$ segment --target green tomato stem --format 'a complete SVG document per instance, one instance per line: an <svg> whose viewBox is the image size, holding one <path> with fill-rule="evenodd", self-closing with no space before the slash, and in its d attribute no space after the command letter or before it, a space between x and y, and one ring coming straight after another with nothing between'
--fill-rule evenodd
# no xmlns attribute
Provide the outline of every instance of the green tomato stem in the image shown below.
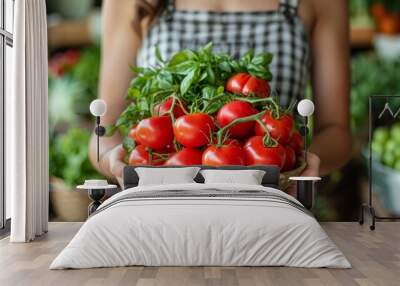
<svg viewBox="0 0 400 286"><path fill-rule="evenodd" d="M217 132L217 142L218 146L222 145L222 141L223 135L227 132L229 128L237 124L252 121L256 121L260 119L261 117L265 112L266 111L262 111L258 113L250 116L239 118L236 119L232 121L228 124L222 128Z"/></svg>
<svg viewBox="0 0 400 286"><path fill-rule="evenodd" d="M280 108L279 106L272 97L258 98L257 99L242 97L236 97L238 98L234 98L234 99L247 102L254 104L255 103L266 102L271 104L273 108L272 111L276 113L279 118L279 112Z"/></svg>
<svg viewBox="0 0 400 286"><path fill-rule="evenodd" d="M201 112L206 113L207 113L207 110L211 104L220 99L225 97L227 95L224 93L220 93L222 94L216 95L216 96L209 99L202 99L208 102L203 106L203 109L202 107Z"/></svg>

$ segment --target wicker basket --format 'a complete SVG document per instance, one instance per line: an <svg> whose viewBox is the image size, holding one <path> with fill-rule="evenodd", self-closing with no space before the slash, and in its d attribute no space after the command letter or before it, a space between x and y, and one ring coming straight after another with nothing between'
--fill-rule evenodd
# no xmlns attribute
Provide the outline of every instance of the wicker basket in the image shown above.
<svg viewBox="0 0 400 286"><path fill-rule="evenodd" d="M280 180L279 185L281 190L285 190L290 186L291 182L289 179L290 177L299 176L303 172L306 167L306 163L305 161L301 161L299 166L297 168L290 171L286 172L280 174Z"/></svg>
<svg viewBox="0 0 400 286"><path fill-rule="evenodd" d="M90 200L88 196L86 191L77 191L71 188L64 183L62 179L53 177L51 179L51 188L49 197L54 217L53 221L72 222L81 222L86 220L88 215L88 207Z"/></svg>

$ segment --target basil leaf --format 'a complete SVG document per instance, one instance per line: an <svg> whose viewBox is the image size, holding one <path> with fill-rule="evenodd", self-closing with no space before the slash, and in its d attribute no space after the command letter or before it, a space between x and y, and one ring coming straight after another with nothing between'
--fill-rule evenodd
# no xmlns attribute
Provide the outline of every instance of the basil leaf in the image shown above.
<svg viewBox="0 0 400 286"><path fill-rule="evenodd" d="M182 81L181 85L180 86L180 91L183 96L188 90L191 86L194 81L198 78L199 68L195 67L196 68L192 68L192 69L186 76Z"/></svg>
<svg viewBox="0 0 400 286"><path fill-rule="evenodd" d="M106 131L105 136L108 137L113 136L115 132L117 129L118 128L114 125L109 125L111 126L107 126L105 127Z"/></svg>
<svg viewBox="0 0 400 286"><path fill-rule="evenodd" d="M212 67L210 66L208 66L207 69L207 75L208 81L210 84L214 84L216 80L216 76Z"/></svg>
<svg viewBox="0 0 400 286"><path fill-rule="evenodd" d="M134 100L138 98L139 96L140 98L140 94L141 94L139 89L134 88L130 88L129 90L128 88L127 99L129 99Z"/></svg>
<svg viewBox="0 0 400 286"><path fill-rule="evenodd" d="M212 86L205 86L202 90L202 98L205 99L210 99L214 97L217 93L216 88Z"/></svg>
<svg viewBox="0 0 400 286"><path fill-rule="evenodd" d="M194 68L192 67L196 65L196 62L191 60L189 60L180 63L174 66L172 66L167 70L170 71L170 72L182 75L186 75Z"/></svg>
<svg viewBox="0 0 400 286"><path fill-rule="evenodd" d="M189 60L194 59L197 57L195 53L192 51L188 49L186 50L185 50L178 52L172 56L168 63L168 66L174 66L181 63Z"/></svg>
<svg viewBox="0 0 400 286"><path fill-rule="evenodd" d="M156 45L155 48L155 54L156 58L159 62L163 63L165 62L163 58L162 57L159 47L159 45Z"/></svg>
<svg viewBox="0 0 400 286"><path fill-rule="evenodd" d="M245 66L249 64L251 61L253 57L253 49L249 49L247 53L240 59L240 63Z"/></svg>
<svg viewBox="0 0 400 286"><path fill-rule="evenodd" d="M259 65L266 66L271 63L273 58L272 54L268 53L263 53L254 57L251 61L251 63L255 65Z"/></svg>
<svg viewBox="0 0 400 286"><path fill-rule="evenodd" d="M136 146L135 141L131 138L129 136L125 136L127 137L124 137L122 144L123 148L129 153L133 152L132 151Z"/></svg>

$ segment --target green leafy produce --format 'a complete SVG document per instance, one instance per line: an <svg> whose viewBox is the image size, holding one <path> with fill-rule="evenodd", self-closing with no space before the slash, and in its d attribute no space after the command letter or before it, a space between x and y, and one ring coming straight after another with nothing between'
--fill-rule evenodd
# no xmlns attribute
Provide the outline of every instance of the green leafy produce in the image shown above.
<svg viewBox="0 0 400 286"><path fill-rule="evenodd" d="M61 135L54 138L50 141L50 146L49 150L50 160L49 164L50 170L50 175L64 179L65 183L70 186L73 187L84 182L85 179L90 178L102 178L92 166L88 157L88 145L90 137L90 132L84 129L76 128L70 128L67 133Z"/></svg>
<svg viewBox="0 0 400 286"><path fill-rule="evenodd" d="M88 107L91 101L98 97L98 87L100 67L100 46L91 46L93 47L88 47L81 50L80 56L79 60L76 65L72 68L71 73L72 78L80 84L82 88L82 91L80 95L75 94L73 98L74 107L74 111L82 115L89 115Z"/></svg>
<svg viewBox="0 0 400 286"><path fill-rule="evenodd" d="M126 98L132 102L121 115L116 124L108 129L110 135L117 127L124 138L131 127L142 119L151 116L155 105L162 102L168 97L173 95L185 104L188 112L204 112L211 114L215 112L226 103L232 100L236 95L224 91L224 87L228 78L233 74L243 72L264 80L269 80L273 77L268 66L272 59L272 55L268 53L254 55L251 50L241 58L237 60L227 54L216 54L212 52L212 45L211 43L196 51L187 49L176 53L171 59L167 60L162 59L157 48L156 55L160 61L160 65L148 68L132 67L132 71L137 74L130 85Z"/></svg>
<svg viewBox="0 0 400 286"><path fill-rule="evenodd" d="M372 146L371 146L374 154L382 163L388 167L393 168L400 171L400 123L396 123L390 127L380 127L376 128L373 135Z"/></svg>
<svg viewBox="0 0 400 286"><path fill-rule="evenodd" d="M98 87L100 64L100 49L97 45L79 50L68 50L62 53L58 53L51 58L49 62L49 110L50 114L49 118L51 126L55 126L60 123L65 123L74 124L80 119L89 115L88 107L91 101L97 98L98 94Z"/></svg>
<svg viewBox="0 0 400 286"><path fill-rule="evenodd" d="M352 79L351 102L351 121L353 130L356 130L365 123L368 117L368 99L370 95L380 95L387 96L400 94L400 81L398 77L398 72L400 68L400 58L396 60L386 61L379 58L374 54L364 54L354 58L352 61Z"/></svg>
<svg viewBox="0 0 400 286"><path fill-rule="evenodd" d="M350 14L350 18L351 26L354 27L371 27L373 24L373 22L369 12L369 8L371 0L350 0L349 2Z"/></svg>
<svg viewBox="0 0 400 286"><path fill-rule="evenodd" d="M276 165L284 172L302 168L300 157L304 146L303 139L296 128L293 115L279 106L275 99L271 97L271 88L268 82L272 77L269 67L272 58L272 54L264 53L254 55L251 50L238 60L226 54L216 54L212 52L212 45L208 44L198 50L187 50L179 51L168 60L162 59L158 50L155 52L159 62L158 66L147 68L136 67L131 69L138 75L131 82L127 98L131 101L127 108L121 115L114 126L108 129L108 135L117 130L122 134L124 147L126 151L125 161L130 165L178 165L183 166L200 164L210 166L233 165L254 165L265 164Z"/></svg>

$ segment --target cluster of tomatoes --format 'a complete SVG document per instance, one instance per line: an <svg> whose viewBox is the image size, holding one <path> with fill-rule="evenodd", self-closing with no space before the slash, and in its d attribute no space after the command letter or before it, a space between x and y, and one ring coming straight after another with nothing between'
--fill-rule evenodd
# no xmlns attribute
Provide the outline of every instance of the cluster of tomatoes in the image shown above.
<svg viewBox="0 0 400 286"><path fill-rule="evenodd" d="M72 49L62 53L56 55L50 60L49 65L49 73L55 77L58 77L63 75L70 70L76 64L77 64L80 58L80 52L77 50Z"/></svg>
<svg viewBox="0 0 400 286"><path fill-rule="evenodd" d="M391 35L395 35L400 33L400 11L391 11L387 9L384 4L379 2L375 2L371 8L372 15L376 24L377 30L379 33ZM393 4L395 5L399 6L399 4Z"/></svg>
<svg viewBox="0 0 400 286"><path fill-rule="evenodd" d="M138 144L131 152L128 160L130 165L172 165L176 166L189 165L207 165L212 166L235 165L278 165L283 172L296 168L297 158L303 148L303 141L302 137L295 127L294 119L290 113L267 110L259 111L246 96L253 94L260 98L268 98L270 91L268 82L243 73L230 77L226 86L226 91L243 96L236 100L231 101L222 106L216 114L207 114L202 112L186 113L185 103L172 96L154 107L154 116L142 120L130 130L129 136Z"/></svg>

